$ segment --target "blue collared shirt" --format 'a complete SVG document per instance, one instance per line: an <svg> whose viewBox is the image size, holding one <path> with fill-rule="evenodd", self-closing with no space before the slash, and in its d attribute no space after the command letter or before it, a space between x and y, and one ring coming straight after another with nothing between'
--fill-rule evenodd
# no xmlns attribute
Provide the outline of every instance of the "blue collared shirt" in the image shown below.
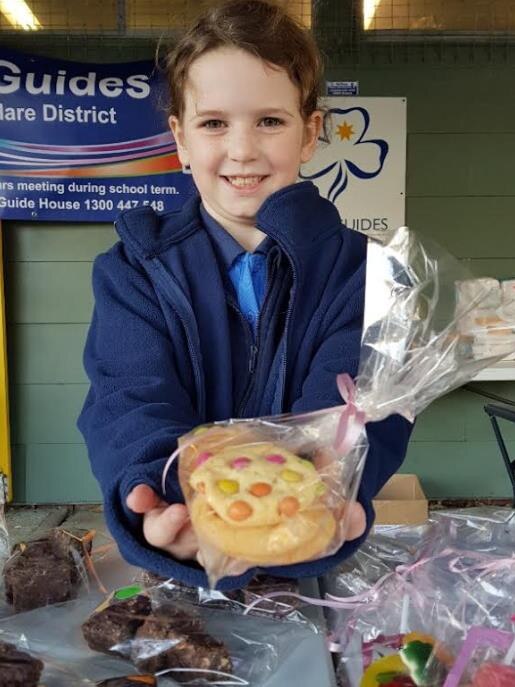
<svg viewBox="0 0 515 687"><path fill-rule="evenodd" d="M255 336L258 318L264 300L267 274L267 252L275 242L267 236L253 252L246 252L242 247L201 205L200 210L203 222L208 233L214 244L218 259L225 268L230 279L235 289L238 305L243 315L250 325Z"/></svg>

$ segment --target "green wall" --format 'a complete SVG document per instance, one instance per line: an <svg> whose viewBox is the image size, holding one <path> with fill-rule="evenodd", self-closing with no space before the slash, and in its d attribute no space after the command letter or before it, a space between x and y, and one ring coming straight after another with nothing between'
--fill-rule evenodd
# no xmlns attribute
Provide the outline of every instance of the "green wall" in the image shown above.
<svg viewBox="0 0 515 687"><path fill-rule="evenodd" d="M385 56L373 64L348 65L332 56L327 79L358 79L362 96L402 96L408 99L407 223L439 241L467 263L475 274L515 278L515 93L512 86L515 70L508 64L464 66L449 60L437 65L389 63ZM92 306L90 275L93 256L110 245L115 237L111 227L79 224L69 225L4 222L4 237L15 501L32 503L98 501L100 492L90 474L85 449L74 423L88 387L81 363L82 348ZM417 421L404 470L418 473L428 496L435 498L484 497L509 497L510 487L483 405L488 400L462 389L434 403ZM515 383L475 383L475 389L515 399ZM515 455L515 425L506 425L506 434Z"/></svg>
<svg viewBox="0 0 515 687"><path fill-rule="evenodd" d="M4 224L4 247L12 453L13 457L14 501L26 503L100 501L100 494L96 483L90 472L86 450L75 424L88 387L87 380L82 367L82 350L93 304L91 289L91 269L94 256L109 247L116 239L112 226L100 225L9 222Z"/></svg>

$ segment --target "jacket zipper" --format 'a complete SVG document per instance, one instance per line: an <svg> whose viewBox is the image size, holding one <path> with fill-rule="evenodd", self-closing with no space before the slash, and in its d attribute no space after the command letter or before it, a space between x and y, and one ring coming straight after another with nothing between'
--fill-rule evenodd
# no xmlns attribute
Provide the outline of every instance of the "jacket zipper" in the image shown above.
<svg viewBox="0 0 515 687"><path fill-rule="evenodd" d="M240 417L244 407L246 404L250 390L253 375L255 371L257 355L258 355L258 347L254 342L252 332L248 323L233 298L229 296L227 300L229 305L238 315L242 323L247 341L250 341L249 349L250 355L249 354L248 368L249 378L243 394L242 399L238 407L236 416Z"/></svg>
<svg viewBox="0 0 515 687"><path fill-rule="evenodd" d="M248 337L252 342L249 348L249 360L248 365L249 379L238 408L238 416L244 413L253 389L255 381L255 374L257 367L259 351L259 345L261 337L261 330L262 314L265 310L269 299L271 285L273 276L276 271L274 267L267 276L265 291L265 297L257 319L255 341L253 334L247 321L235 303L230 301L232 306L238 313L245 327Z"/></svg>
<svg viewBox="0 0 515 687"><path fill-rule="evenodd" d="M272 237L280 247L289 261L292 271L292 287L285 321L284 334L284 353L281 366L280 379L281 388L279 396L275 395L275 398L279 398L281 404L279 408L272 408L272 414L279 414L285 412L283 408L284 394L286 377L289 327L296 293L298 280L295 262L289 253L283 242L275 236ZM268 235L268 232L257 224L257 229Z"/></svg>
<svg viewBox="0 0 515 687"><path fill-rule="evenodd" d="M250 346L250 351L249 364L248 369L250 374L253 374L255 372L257 356L258 352L258 346L254 344Z"/></svg>

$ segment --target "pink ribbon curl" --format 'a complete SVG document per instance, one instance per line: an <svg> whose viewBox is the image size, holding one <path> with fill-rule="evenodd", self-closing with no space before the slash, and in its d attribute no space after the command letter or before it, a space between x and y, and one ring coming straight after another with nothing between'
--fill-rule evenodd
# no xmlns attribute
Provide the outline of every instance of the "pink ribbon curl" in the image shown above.
<svg viewBox="0 0 515 687"><path fill-rule="evenodd" d="M358 408L355 401L356 393L356 388L353 380L350 375L346 373L342 373L337 376L337 384L339 392L345 402L345 405L341 413L335 439L334 446L335 450L342 456L347 455L357 442L362 432L366 422L366 414Z"/></svg>

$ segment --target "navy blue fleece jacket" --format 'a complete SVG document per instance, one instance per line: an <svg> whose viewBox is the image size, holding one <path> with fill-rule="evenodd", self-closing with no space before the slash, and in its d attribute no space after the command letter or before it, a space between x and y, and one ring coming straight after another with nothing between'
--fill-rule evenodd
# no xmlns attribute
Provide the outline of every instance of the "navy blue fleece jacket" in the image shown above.
<svg viewBox="0 0 515 687"><path fill-rule="evenodd" d="M124 501L136 484L147 484L162 496L161 477L165 461L175 448L177 438L199 424L231 418L309 411L343 404L336 387L336 374L344 371L355 377L358 369L364 303L366 238L342 226L335 206L321 197L311 181L285 187L268 198L258 212L256 226L277 243L269 253L269 282L255 342L235 304L200 216L198 196L189 199L180 211L159 216L145 206L123 214L116 224L121 240L95 260L93 275L95 308L83 359L91 384L78 424L86 440L93 471L103 492L107 524L125 558L133 564L192 585L207 586L205 571L196 563L180 561L146 543L142 531L142 517L129 511ZM268 573L290 577L320 575L359 548L373 522L372 498L402 463L412 426L397 415L383 421L367 425L370 448L358 496L367 514L367 532L331 556L306 563L267 569ZM166 499L171 502L183 501L174 468L168 475ZM256 572L255 568L240 576L223 578L217 588L228 589L243 586Z"/></svg>

